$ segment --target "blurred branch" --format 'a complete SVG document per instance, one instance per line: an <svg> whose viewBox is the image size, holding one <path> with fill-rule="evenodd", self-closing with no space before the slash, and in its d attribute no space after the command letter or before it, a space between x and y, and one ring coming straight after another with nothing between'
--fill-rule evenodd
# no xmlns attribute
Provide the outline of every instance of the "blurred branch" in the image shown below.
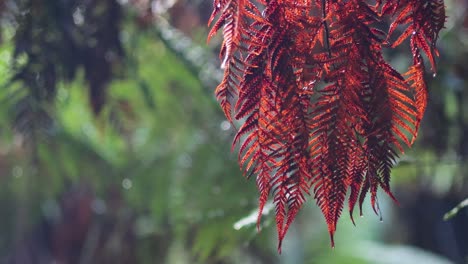
<svg viewBox="0 0 468 264"><path fill-rule="evenodd" d="M223 74L220 68L215 64L216 60L212 54L212 53L195 44L192 40L183 33L169 24L169 23L162 18L159 17L155 25L155 32L169 50L182 60L192 73L199 78L204 87L216 87L222 79Z"/></svg>
<svg viewBox="0 0 468 264"><path fill-rule="evenodd" d="M79 264L85 264L92 263L92 260L95 253L95 250L98 248L99 238L101 235L101 229L98 223L94 222L91 227L87 234L80 257Z"/></svg>
<svg viewBox="0 0 468 264"><path fill-rule="evenodd" d="M398 263L403 264L423 263L428 264L449 264L454 263L442 256L440 256L432 252L428 251L409 245L392 245L369 241L360 241L355 243L355 249L349 252L365 263L386 264Z"/></svg>
<svg viewBox="0 0 468 264"><path fill-rule="evenodd" d="M253 225L257 223L258 217L258 210L254 210L256 211L251 212L248 216L244 217L236 222L234 223L233 227L235 230L239 230L245 227ZM265 205L263 210L262 212L262 216L264 216L268 215L272 212L274 208L274 204L270 201Z"/></svg>
<svg viewBox="0 0 468 264"><path fill-rule="evenodd" d="M468 206L468 198L467 198L461 202L451 210L445 214L443 218L445 222L446 221L449 220L458 214L459 211Z"/></svg>
<svg viewBox="0 0 468 264"><path fill-rule="evenodd" d="M461 164L466 164L467 161L468 163L468 159L460 158L438 158L427 159L415 158L411 155L405 155L395 162L394 166L402 166L400 167L408 166L412 166L421 168L422 167L429 168L433 168L439 165L456 166L460 165Z"/></svg>

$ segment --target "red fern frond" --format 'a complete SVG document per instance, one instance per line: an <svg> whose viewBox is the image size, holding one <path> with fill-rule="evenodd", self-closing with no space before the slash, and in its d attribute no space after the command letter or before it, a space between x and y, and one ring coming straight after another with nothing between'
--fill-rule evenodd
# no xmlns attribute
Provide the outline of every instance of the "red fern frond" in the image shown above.
<svg viewBox="0 0 468 264"><path fill-rule="evenodd" d="M207 39L210 39L222 26L224 39L220 55L225 74L223 80L216 90L216 95L229 121L238 120L242 122L232 145L239 145L239 163L245 175L256 175L256 182L260 194L259 201L258 228L264 206L271 194L274 202L280 251L282 241L294 219L311 192L325 218L333 245L333 237L349 191L348 207L351 219L354 223L353 212L357 203L362 215L362 205L368 192L374 213L380 214L377 191L380 187L396 202L390 188L390 172L400 154L414 142L426 105L427 95L421 51L426 54L434 71L437 52L435 44L445 21L444 3L440 0L401 0L397 1L333 0L214 0L214 10L209 23L215 21ZM414 63L403 76L386 62L383 55L383 48L395 48L409 38ZM393 19L387 34L380 29L385 19ZM392 42L390 37L402 27L404 31Z"/></svg>
<svg viewBox="0 0 468 264"><path fill-rule="evenodd" d="M249 38L249 19L254 19L259 22L263 20L260 13L255 5L248 0L214 0L214 9L208 23L211 24L215 21L208 35L208 42L223 26L223 42L220 55L223 59L221 66L225 71L224 77L221 83L216 89L215 93L217 98L220 102L227 119L232 123L232 109L231 102L237 93L237 87L241 79L241 74L245 67L242 58L241 48L242 48L241 42ZM216 21L215 16L219 16Z"/></svg>
<svg viewBox="0 0 468 264"><path fill-rule="evenodd" d="M414 51L415 55L416 54L413 60L413 64L405 74L407 76L406 82L412 87L415 98L415 100L417 111L416 129L418 129L426 108L427 102L427 89L426 82L424 77L425 73L425 70L421 55L420 56L419 51Z"/></svg>
<svg viewBox="0 0 468 264"><path fill-rule="evenodd" d="M445 8L443 0L404 0L400 1L395 1L391 4L389 3L398 15L391 25L389 31L388 35L391 36L398 26L408 25L404 32L393 42L392 46L395 47L401 44L406 38L411 37L412 45L423 50L429 59L433 71L436 71L435 61L434 56L438 56L438 52L435 46L440 31L443 27L446 19ZM412 48L413 56L416 56L414 47Z"/></svg>

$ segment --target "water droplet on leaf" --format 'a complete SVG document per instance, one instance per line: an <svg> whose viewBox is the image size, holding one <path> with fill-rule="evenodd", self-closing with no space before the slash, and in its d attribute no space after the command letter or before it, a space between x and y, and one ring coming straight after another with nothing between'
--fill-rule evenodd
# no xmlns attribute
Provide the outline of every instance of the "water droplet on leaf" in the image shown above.
<svg viewBox="0 0 468 264"><path fill-rule="evenodd" d="M222 121L220 125L221 130L226 131L230 129L231 127L231 125L229 121L225 120L226 121Z"/></svg>

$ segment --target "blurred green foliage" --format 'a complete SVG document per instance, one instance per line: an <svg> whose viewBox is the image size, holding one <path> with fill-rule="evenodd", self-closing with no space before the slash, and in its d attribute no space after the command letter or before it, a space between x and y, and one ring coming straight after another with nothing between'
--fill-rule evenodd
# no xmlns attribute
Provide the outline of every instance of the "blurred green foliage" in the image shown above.
<svg viewBox="0 0 468 264"><path fill-rule="evenodd" d="M281 257L276 252L276 242L270 214L263 217L262 232L258 233L253 223L234 228L235 223L257 210L255 179L248 181L241 175L235 155L230 152L234 127L225 121L212 93L217 74L211 67L196 64L196 60L183 53L186 46L209 62L217 63L210 49L197 47L206 32L203 21L196 25L192 43L172 42L166 38L178 31L162 22L145 21L134 6L124 5L120 36L125 55L116 67L106 89L106 101L98 115L93 110L85 66L77 68L74 79L57 77L55 99L47 102L32 98L26 82L13 78L19 66L27 64L30 60L27 55L15 56L15 23L8 22L3 13L0 53L0 208L0 261L4 255L8 263L51 263L24 260L26 255L37 256L39 249L48 246L46 259L62 257L63 263L390 263L394 257L404 257L407 264L430 260L434 263L451 263L439 257L408 245L425 246L411 240L413 226L409 224L415 219L430 231L432 227L411 208L412 201L442 222L442 215L468 194L466 167L467 150L463 149L468 123L467 68L467 28L460 15L455 16L456 5L467 7L462 2L449 1L449 27L442 37L439 76L430 83L432 96L418 145L401 159L394 171L395 186L403 208L395 209L386 197L380 200L384 214L390 216L381 224L368 207L364 209L365 218L358 219L356 228L345 216L338 227L337 249L331 249L325 223L312 201L300 215L286 238ZM171 23L184 25L181 13L184 7L204 18L208 1L178 1L178 5L161 15ZM468 254L465 249L468 226L455 230L460 235L446 238L455 246L455 253L426 247L457 262ZM444 204L435 209L417 199L425 191ZM405 61L404 55L392 54L395 61ZM66 220L70 211L77 213ZM195 13L196 2L201 7ZM75 235L73 229L82 230Z"/></svg>

